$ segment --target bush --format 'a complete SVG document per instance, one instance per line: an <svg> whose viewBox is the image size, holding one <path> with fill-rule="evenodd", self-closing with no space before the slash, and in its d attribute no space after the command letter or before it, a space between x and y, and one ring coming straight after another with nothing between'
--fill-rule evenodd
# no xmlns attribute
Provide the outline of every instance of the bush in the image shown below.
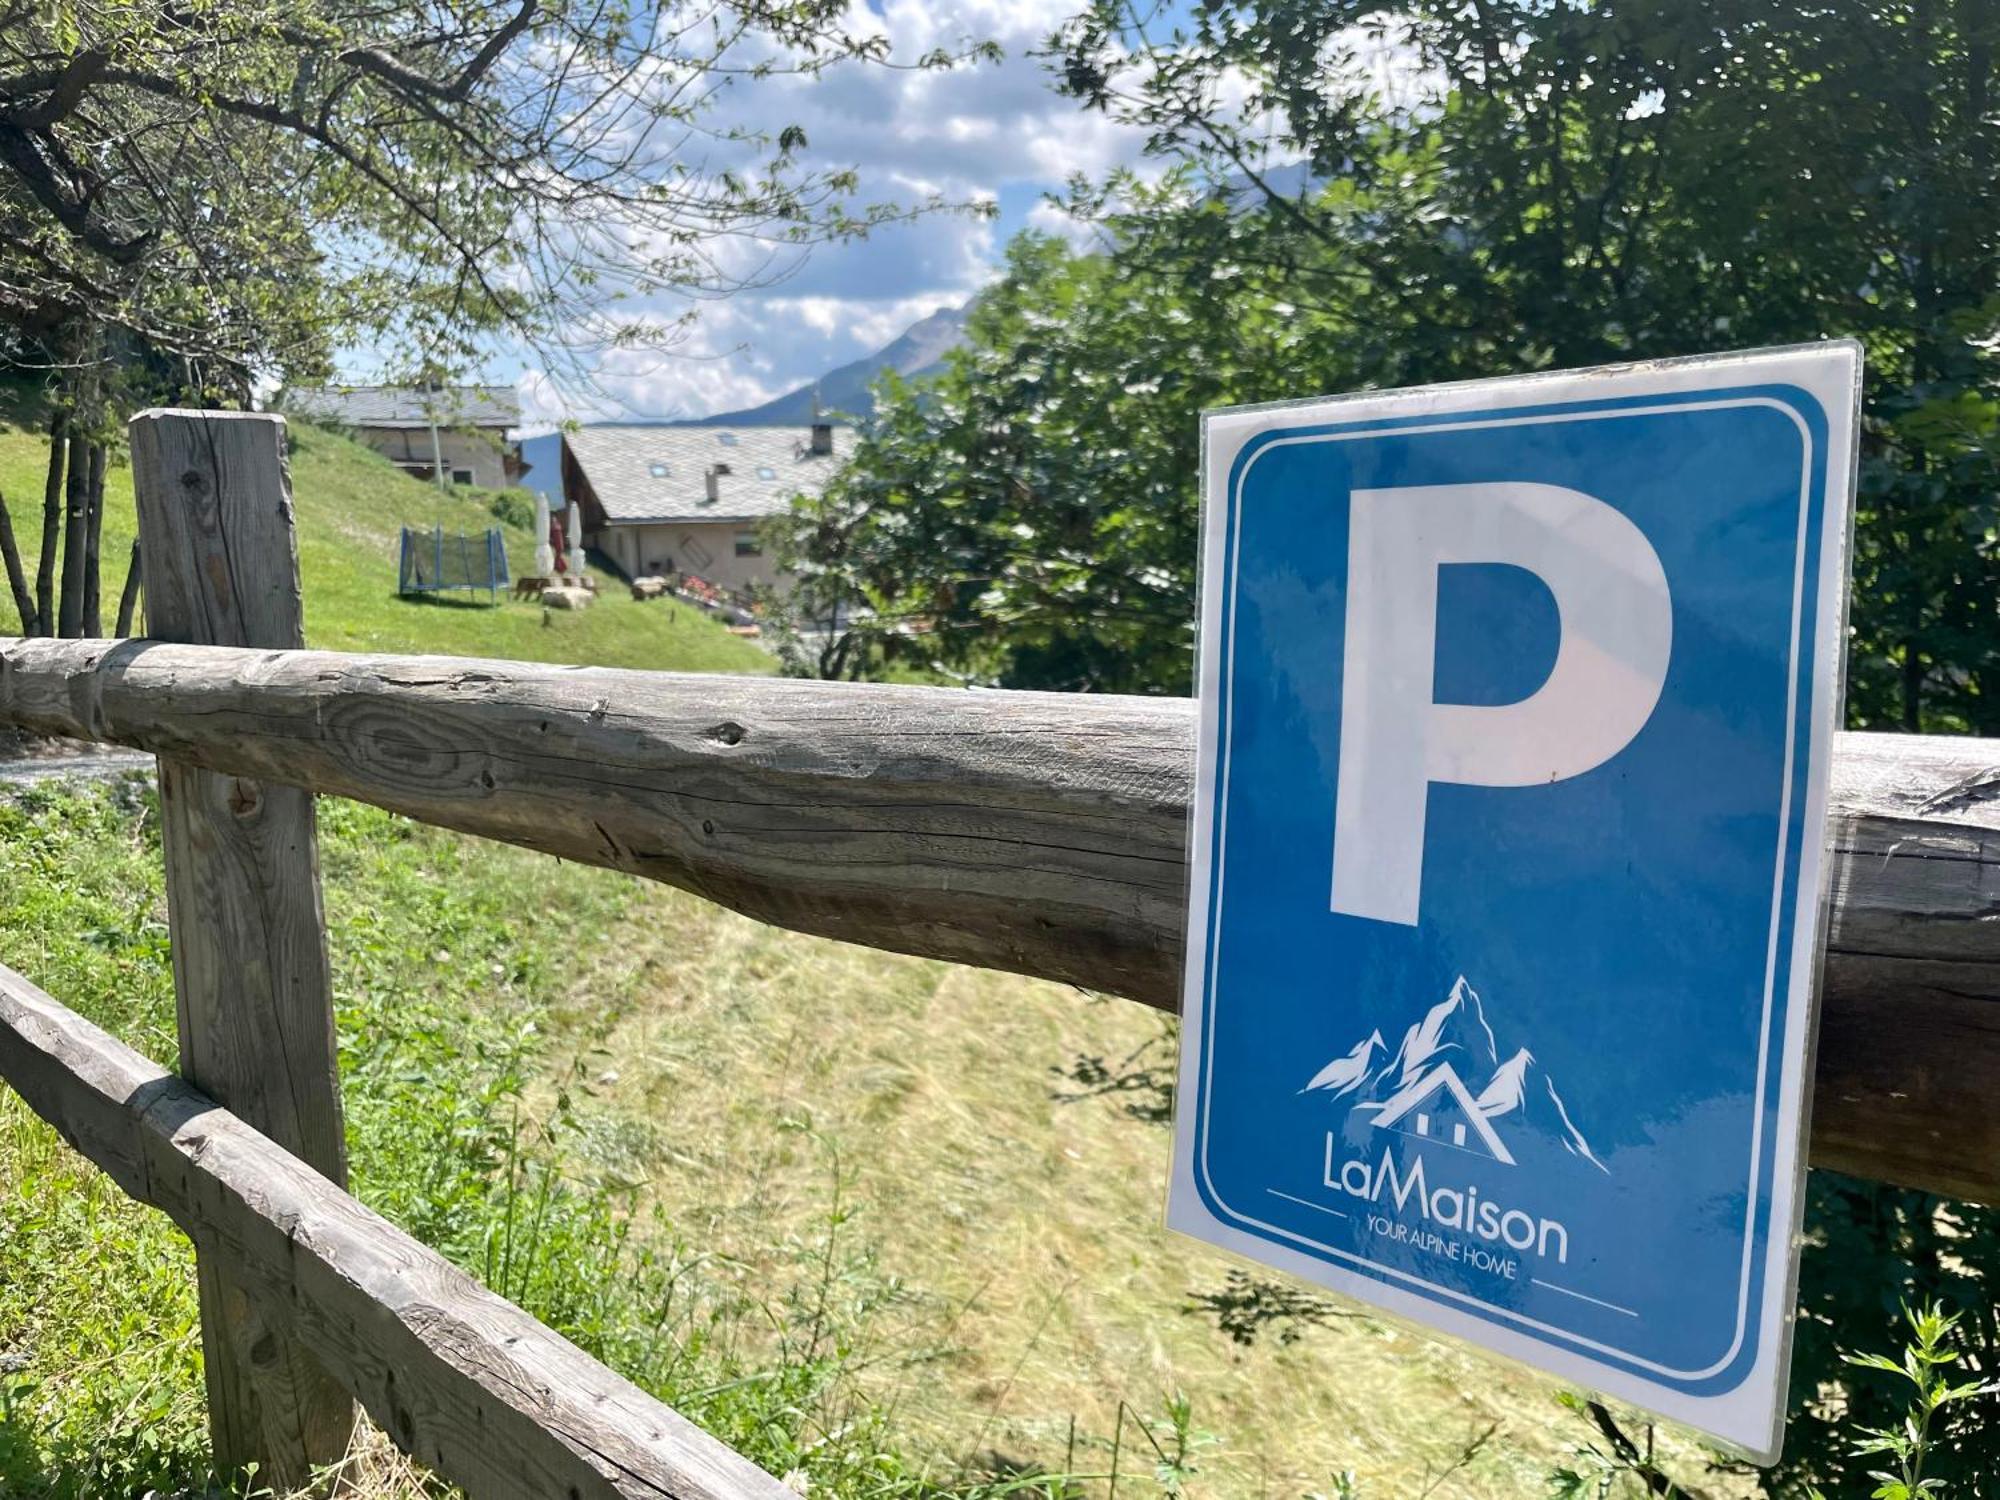
<svg viewBox="0 0 2000 1500"><path fill-rule="evenodd" d="M520 488L511 488L487 493L487 506L491 513L504 525L532 531L536 520L538 498L535 492Z"/></svg>

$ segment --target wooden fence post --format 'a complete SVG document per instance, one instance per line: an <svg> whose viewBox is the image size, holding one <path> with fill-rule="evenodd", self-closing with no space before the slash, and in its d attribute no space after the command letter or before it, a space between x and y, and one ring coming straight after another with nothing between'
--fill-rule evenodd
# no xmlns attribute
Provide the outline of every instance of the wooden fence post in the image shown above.
<svg viewBox="0 0 2000 1500"><path fill-rule="evenodd" d="M159 784L182 1071L192 1084L344 1188L345 1152L313 799L309 792L201 770L163 756ZM290 649L302 646L302 606L282 417L259 414L154 410L133 418L130 433L150 635L178 643ZM262 1319L217 1246L195 1233L210 1422L217 1467L228 1474L256 1464L259 1482L284 1492L345 1455L354 1423L352 1401L300 1344Z"/></svg>

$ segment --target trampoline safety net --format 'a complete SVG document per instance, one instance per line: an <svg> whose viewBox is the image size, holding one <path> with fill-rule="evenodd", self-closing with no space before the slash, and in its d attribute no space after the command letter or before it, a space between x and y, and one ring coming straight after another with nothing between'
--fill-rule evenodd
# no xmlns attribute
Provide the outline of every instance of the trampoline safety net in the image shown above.
<svg viewBox="0 0 2000 1500"><path fill-rule="evenodd" d="M486 589L491 595L508 586L511 580L501 530L490 527L483 535L445 534L440 526L427 533L406 527L401 530L399 576L399 594Z"/></svg>

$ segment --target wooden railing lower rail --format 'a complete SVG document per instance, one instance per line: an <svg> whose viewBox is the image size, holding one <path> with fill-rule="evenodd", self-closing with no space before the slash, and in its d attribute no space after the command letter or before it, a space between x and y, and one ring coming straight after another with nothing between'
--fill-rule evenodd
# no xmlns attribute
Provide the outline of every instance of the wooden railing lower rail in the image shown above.
<svg viewBox="0 0 2000 1500"><path fill-rule="evenodd" d="M778 925L886 948L1038 975L1173 1008L1177 1003L1194 718L1187 701L828 684L536 666L518 663L98 642L0 641L0 722L144 749L210 770L357 798L428 822L666 881ZM1841 735L1834 760L1835 900L1814 1108L1814 1164L1984 1201L2000 1200L2000 751L1979 740Z"/></svg>
<svg viewBox="0 0 2000 1500"><path fill-rule="evenodd" d="M796 1500L776 1480L378 1216L203 1094L67 1010L11 970L0 967L0 1072L34 1110L135 1198L165 1211L247 1291L266 1335L308 1343L317 1362L359 1400L399 1447L476 1496L533 1496L561 1500Z"/></svg>

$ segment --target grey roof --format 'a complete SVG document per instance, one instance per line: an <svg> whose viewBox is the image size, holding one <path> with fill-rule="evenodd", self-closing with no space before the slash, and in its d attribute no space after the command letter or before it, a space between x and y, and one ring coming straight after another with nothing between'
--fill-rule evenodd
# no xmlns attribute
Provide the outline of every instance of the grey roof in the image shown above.
<svg viewBox="0 0 2000 1500"><path fill-rule="evenodd" d="M470 386L429 389L392 386L335 386L287 389L280 402L281 408L304 418L331 425L359 428L426 428L433 419L444 427L509 428L520 423L520 406L513 387Z"/></svg>
<svg viewBox="0 0 2000 1500"><path fill-rule="evenodd" d="M811 455L808 426L590 425L565 433L563 438L611 523L682 520L751 520L781 512L795 493L817 494L854 448L851 429L834 427L832 455ZM707 500L706 474L716 464L726 464L730 472L717 478L718 499Z"/></svg>

